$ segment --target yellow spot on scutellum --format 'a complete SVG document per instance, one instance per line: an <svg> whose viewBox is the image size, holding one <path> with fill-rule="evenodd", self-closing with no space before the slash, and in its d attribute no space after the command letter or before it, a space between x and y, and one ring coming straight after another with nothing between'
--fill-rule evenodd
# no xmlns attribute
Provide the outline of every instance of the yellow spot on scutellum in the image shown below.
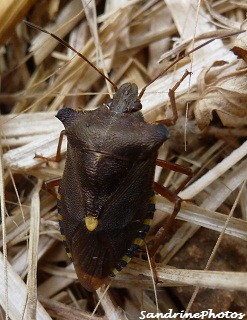
<svg viewBox="0 0 247 320"><path fill-rule="evenodd" d="M99 222L98 219L92 216L87 216L85 219L86 228L90 231L94 231L97 227Z"/></svg>

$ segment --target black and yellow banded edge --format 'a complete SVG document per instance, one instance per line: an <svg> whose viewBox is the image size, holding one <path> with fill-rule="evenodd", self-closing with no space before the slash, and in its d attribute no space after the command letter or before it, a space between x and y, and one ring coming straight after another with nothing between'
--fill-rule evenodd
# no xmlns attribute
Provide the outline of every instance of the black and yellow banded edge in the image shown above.
<svg viewBox="0 0 247 320"><path fill-rule="evenodd" d="M114 277L130 262L134 255L137 250L141 247L144 242L146 235L149 230L152 223L155 210L155 195L153 195L150 199L150 201L148 211L143 223L142 227L137 236L126 253L121 259L120 261L110 274L110 277Z"/></svg>
<svg viewBox="0 0 247 320"><path fill-rule="evenodd" d="M65 234L63 226L63 220L61 212L61 199L60 188L59 186L57 197L57 202L58 218L60 231L62 239L63 244L65 248L66 252L67 255L70 260L73 261L73 258L69 248L67 244L67 240Z"/></svg>

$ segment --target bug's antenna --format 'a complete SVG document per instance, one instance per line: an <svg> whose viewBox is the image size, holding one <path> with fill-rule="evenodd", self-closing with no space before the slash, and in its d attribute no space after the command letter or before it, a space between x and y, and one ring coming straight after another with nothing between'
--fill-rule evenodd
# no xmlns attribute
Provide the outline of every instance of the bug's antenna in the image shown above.
<svg viewBox="0 0 247 320"><path fill-rule="evenodd" d="M242 30L240 31L234 32L226 35L213 38L205 42L189 51L185 54L180 56L180 57L175 60L166 68L159 74L146 85L143 87L138 97L139 101L141 99L148 86L150 86L153 82L166 73L169 69L180 61L185 57L189 56L192 53L205 46L214 41L218 39L223 39L227 37L229 37L240 34L244 32L246 32L246 30Z"/></svg>
<svg viewBox="0 0 247 320"><path fill-rule="evenodd" d="M91 62L82 54L74 48L68 43L54 34L39 26L25 20L23 20L24 23L30 27L31 27L44 33L48 34L58 41L59 42L66 47L70 49L83 59L93 68L103 77L112 85L116 93L118 90L118 88L116 84L114 83L105 75Z"/></svg>

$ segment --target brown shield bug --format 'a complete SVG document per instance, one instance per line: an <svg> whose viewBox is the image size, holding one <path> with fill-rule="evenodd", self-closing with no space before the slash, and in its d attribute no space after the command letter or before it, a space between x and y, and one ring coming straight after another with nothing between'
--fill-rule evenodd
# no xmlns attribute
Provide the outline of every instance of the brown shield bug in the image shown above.
<svg viewBox="0 0 247 320"><path fill-rule="evenodd" d="M186 185L192 174L190 169L157 159L159 147L168 139L169 134L165 125L173 124L177 119L174 91L190 72L186 72L179 82L169 92L173 113L172 118L163 121L159 124L150 124L145 121L140 111L142 107L140 100L147 86L158 78L153 79L138 95L138 89L135 84L125 83L118 89L113 82L99 71L114 87L116 91L112 101L92 111L78 111L67 108L58 111L57 118L63 123L65 130L61 133L56 160L58 160L61 142L63 135L67 136L68 142L67 157L63 177L60 182L58 197L58 207L61 232L68 256L73 260L76 272L80 282L87 290L94 291L107 281L108 276L115 276L130 260L143 241L151 223L154 210L153 193L155 191L174 203L174 210L166 227L149 250L151 258L162 241L167 230L177 214L183 200L176 195ZM154 181L154 171L156 165L180 172L188 176L182 184L173 192ZM71 49L88 62L87 59L55 35L50 35ZM47 33L44 29L28 23L27 24ZM167 67L158 77L167 72ZM173 64L177 63L182 58L178 58Z"/></svg>
<svg viewBox="0 0 247 320"><path fill-rule="evenodd" d="M83 286L89 290L95 290L102 284L111 272L115 273L125 264L127 257L131 257L148 230L150 217L149 203L153 193L152 187L158 149L168 137L168 131L163 124L153 125L146 123L139 113L129 113L128 109L133 107L136 101L130 99L133 92L133 99L137 98L137 85L126 83L120 87L109 107L102 106L93 111L83 112L77 112L72 109L61 109L57 115L58 119L64 124L68 141L67 158L64 172L59 191L61 198L58 202L58 207L61 214L61 229L65 235L67 245L72 255L78 277ZM127 113L121 112L126 109Z"/></svg>

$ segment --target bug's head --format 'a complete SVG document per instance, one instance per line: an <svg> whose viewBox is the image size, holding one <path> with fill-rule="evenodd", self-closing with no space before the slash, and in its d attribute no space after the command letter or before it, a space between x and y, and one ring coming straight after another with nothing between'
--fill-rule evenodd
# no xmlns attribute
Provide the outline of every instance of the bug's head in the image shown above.
<svg viewBox="0 0 247 320"><path fill-rule="evenodd" d="M131 113L139 111L142 109L142 105L138 97L138 88L136 84L134 83L126 83L122 85L121 85L117 92L114 94L113 99L109 100L106 105L112 111L119 113Z"/></svg>

